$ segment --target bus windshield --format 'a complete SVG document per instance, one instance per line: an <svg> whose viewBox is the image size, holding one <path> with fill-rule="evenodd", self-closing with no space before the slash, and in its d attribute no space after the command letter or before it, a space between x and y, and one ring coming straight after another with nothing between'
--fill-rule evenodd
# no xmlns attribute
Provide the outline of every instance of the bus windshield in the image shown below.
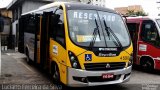
<svg viewBox="0 0 160 90"><path fill-rule="evenodd" d="M94 40L94 44L93 47L119 47L118 43L116 42L119 42L123 48L124 47L129 46L130 42L129 35L127 31L124 23L120 15L113 13L106 12L93 10L69 10L68 13L69 31L69 35L71 39L75 44L80 46L89 47L91 42ZM95 29L96 29L98 33L94 33L96 32ZM111 30L113 32L108 32ZM109 30L109 31L107 30L106 29L111 29ZM118 40L116 39L117 37L118 39ZM114 32L114 36L113 34Z"/></svg>

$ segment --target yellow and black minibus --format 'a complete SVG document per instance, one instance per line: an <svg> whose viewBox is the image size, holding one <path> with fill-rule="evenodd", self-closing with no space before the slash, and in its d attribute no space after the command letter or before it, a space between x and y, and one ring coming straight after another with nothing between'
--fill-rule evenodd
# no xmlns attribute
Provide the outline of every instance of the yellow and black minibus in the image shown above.
<svg viewBox="0 0 160 90"><path fill-rule="evenodd" d="M19 46L19 50L24 52L27 57L27 62L31 61L40 65L43 69L47 69L51 74L54 80L55 81L59 81L66 85L71 86L91 86L100 85L115 84L124 82L128 81L131 75L132 63L132 52L133 50L131 40L126 25L122 19L121 15L112 10L106 8L85 4L80 3L62 2L56 2L41 7L36 10L26 13L22 14L22 16L19 20L20 31L19 35L20 37Z"/></svg>

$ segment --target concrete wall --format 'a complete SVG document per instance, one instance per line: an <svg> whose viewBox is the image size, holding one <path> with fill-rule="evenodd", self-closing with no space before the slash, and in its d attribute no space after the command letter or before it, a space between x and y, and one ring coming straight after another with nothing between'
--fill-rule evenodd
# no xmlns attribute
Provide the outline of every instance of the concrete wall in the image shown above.
<svg viewBox="0 0 160 90"><path fill-rule="evenodd" d="M119 12L120 13L126 15L124 14L128 13L128 10L134 10L135 12L139 11L143 11L143 9L141 5L131 5L127 7L120 7L114 8L114 10Z"/></svg>
<svg viewBox="0 0 160 90"><path fill-rule="evenodd" d="M2 15L3 16L7 17L12 18L12 12L5 9L6 10L0 10L0 11Z"/></svg>
<svg viewBox="0 0 160 90"><path fill-rule="evenodd" d="M17 32L18 32L18 28L17 30L18 26L17 28L18 22L18 20L17 20L13 22L12 25L12 35L16 37L14 37L14 41L13 44L14 42L14 47L17 47L18 45L18 38L19 36Z"/></svg>
<svg viewBox="0 0 160 90"><path fill-rule="evenodd" d="M22 4L22 14L33 10L37 9L41 6L47 4L43 2L27 1L23 1L25 2Z"/></svg>
<svg viewBox="0 0 160 90"><path fill-rule="evenodd" d="M12 35L16 35L16 24L18 24L18 20L16 20L16 21L12 23Z"/></svg>
<svg viewBox="0 0 160 90"><path fill-rule="evenodd" d="M11 30L10 31L11 23L11 19L9 18L4 18L4 31L0 34L5 34L9 35L9 34Z"/></svg>
<svg viewBox="0 0 160 90"><path fill-rule="evenodd" d="M7 36L10 32L11 20L12 16L12 12L7 10L8 9L0 9L0 12L3 18L4 24L4 31L0 34L7 34Z"/></svg>

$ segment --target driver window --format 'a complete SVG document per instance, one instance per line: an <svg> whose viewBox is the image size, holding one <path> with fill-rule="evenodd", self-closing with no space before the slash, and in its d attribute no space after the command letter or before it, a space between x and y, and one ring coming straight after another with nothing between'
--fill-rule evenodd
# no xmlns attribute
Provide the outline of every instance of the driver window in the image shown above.
<svg viewBox="0 0 160 90"><path fill-rule="evenodd" d="M65 47L65 35L64 24L64 20L63 9L60 8L59 10L58 8L52 16L51 24L53 25L51 25L53 29L53 33L52 31L53 35L51 35L53 39L63 46Z"/></svg>
<svg viewBox="0 0 160 90"><path fill-rule="evenodd" d="M143 21L142 26L141 36L142 40L143 40L150 43L155 44L157 39L158 39L158 36L157 29L154 22L150 20L145 20L147 21Z"/></svg>

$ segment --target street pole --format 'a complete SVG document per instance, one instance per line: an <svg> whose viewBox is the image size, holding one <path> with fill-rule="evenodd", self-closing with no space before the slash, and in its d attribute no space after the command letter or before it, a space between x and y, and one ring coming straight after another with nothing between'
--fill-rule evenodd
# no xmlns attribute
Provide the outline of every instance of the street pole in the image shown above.
<svg viewBox="0 0 160 90"><path fill-rule="evenodd" d="M2 35L1 31L2 33L4 29L4 21L2 17L1 12L0 13L0 78L2 74L2 63L1 50L1 33Z"/></svg>
<svg viewBox="0 0 160 90"><path fill-rule="evenodd" d="M2 61L1 58L2 60L1 55L1 32L0 35L0 78L2 74L1 72L2 70L2 66L1 61Z"/></svg>

